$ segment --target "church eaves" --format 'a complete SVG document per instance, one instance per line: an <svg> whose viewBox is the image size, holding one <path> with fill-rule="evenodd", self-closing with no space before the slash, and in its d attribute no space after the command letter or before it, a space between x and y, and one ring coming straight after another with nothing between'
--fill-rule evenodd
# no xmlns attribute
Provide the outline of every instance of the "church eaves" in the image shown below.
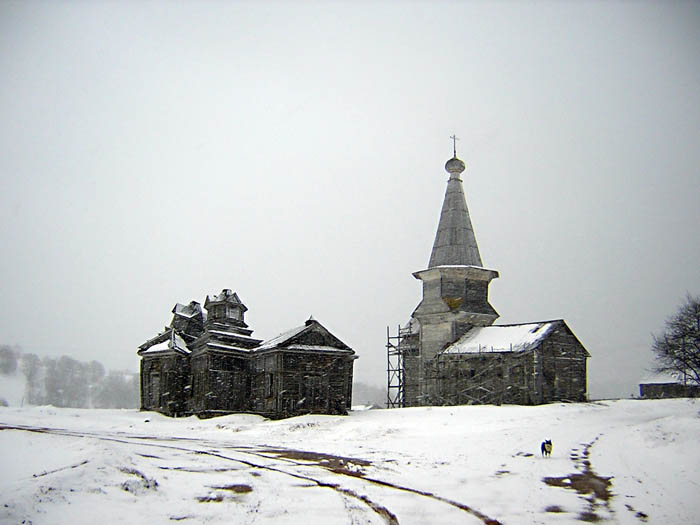
<svg viewBox="0 0 700 525"><path fill-rule="evenodd" d="M448 265L461 265L483 267L473 228L467 206L460 175L465 169L465 165L456 155L446 162L445 169L450 175L444 200L438 227L429 263L429 268Z"/></svg>

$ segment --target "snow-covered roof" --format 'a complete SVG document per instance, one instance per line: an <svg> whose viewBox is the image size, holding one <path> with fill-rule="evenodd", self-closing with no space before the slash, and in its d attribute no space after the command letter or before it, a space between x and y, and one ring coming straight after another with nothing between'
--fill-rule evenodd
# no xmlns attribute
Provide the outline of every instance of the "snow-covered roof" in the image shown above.
<svg viewBox="0 0 700 525"><path fill-rule="evenodd" d="M641 380L639 384L682 384L683 382L682 377L678 374L666 372L662 372L658 373L651 373L646 376Z"/></svg>
<svg viewBox="0 0 700 525"><path fill-rule="evenodd" d="M247 340L257 341L259 340L253 337L243 334L236 332L227 331L219 330L208 330L208 333L230 337L234 337Z"/></svg>
<svg viewBox="0 0 700 525"><path fill-rule="evenodd" d="M352 353L354 351L345 349L324 345L311 345L294 344L285 348L291 350L307 351L316 352L337 352Z"/></svg>
<svg viewBox="0 0 700 525"><path fill-rule="evenodd" d="M443 351L442 354L467 354L489 352L519 352L529 350L536 347L550 332L559 321L549 321L545 322L510 325L478 327L473 328L458 340Z"/></svg>
<svg viewBox="0 0 700 525"><path fill-rule="evenodd" d="M183 339L175 330L171 330L168 335L170 335L162 341L150 346L147 349L137 352L142 355L161 352L173 350L178 351L182 353L189 354L190 352L185 341Z"/></svg>
<svg viewBox="0 0 700 525"><path fill-rule="evenodd" d="M452 265L444 264L446 265L431 266L425 269L413 273L412 275L418 279L424 279L424 277L432 275L433 277L437 277L438 275L459 273L458 274L479 279L489 279L497 278L499 275L498 271L481 266L473 265Z"/></svg>
<svg viewBox="0 0 700 525"><path fill-rule="evenodd" d="M490 269L482 266L470 265L437 265L439 266L431 267L432 268L450 268L454 269L467 268L474 268L480 270L486 270L494 272L497 270Z"/></svg>
<svg viewBox="0 0 700 525"><path fill-rule="evenodd" d="M297 335L307 328L307 325L302 325L297 327L293 328L274 337L262 343L256 350L265 350L276 346L288 340Z"/></svg>
<svg viewBox="0 0 700 525"><path fill-rule="evenodd" d="M190 318L194 317L199 314L203 314L201 306L198 302L192 301L187 305L183 305L177 302L174 308L173 307L172 313L179 316Z"/></svg>
<svg viewBox="0 0 700 525"><path fill-rule="evenodd" d="M217 295L207 296L205 302L205 308L208 308L209 304L213 303L226 302L239 306L243 312L248 310L246 306L242 302L238 296L236 292L233 292L229 289L223 289L221 293Z"/></svg>
<svg viewBox="0 0 700 525"><path fill-rule="evenodd" d="M227 350L234 350L248 353L258 349L256 348L243 348L225 344L222 343L212 342L211 341L206 343L208 347L217 348Z"/></svg>

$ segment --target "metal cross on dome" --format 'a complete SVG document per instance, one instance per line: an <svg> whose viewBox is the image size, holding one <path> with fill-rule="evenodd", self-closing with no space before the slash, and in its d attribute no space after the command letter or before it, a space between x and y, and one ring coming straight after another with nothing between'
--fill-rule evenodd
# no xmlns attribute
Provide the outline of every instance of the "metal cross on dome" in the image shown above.
<svg viewBox="0 0 700 525"><path fill-rule="evenodd" d="M456 136L456 133L449 137L453 140L453 152L455 159L456 157L456 141L460 139Z"/></svg>

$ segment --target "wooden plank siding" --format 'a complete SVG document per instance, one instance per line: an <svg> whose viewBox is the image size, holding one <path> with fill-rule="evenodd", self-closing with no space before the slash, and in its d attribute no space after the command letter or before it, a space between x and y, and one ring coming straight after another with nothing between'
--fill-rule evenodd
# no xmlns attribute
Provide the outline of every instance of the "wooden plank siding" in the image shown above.
<svg viewBox="0 0 700 525"><path fill-rule="evenodd" d="M189 413L189 382L190 372L189 361L185 356L173 355L155 356L144 358L141 363L141 409L157 411L170 416L181 416Z"/></svg>
<svg viewBox="0 0 700 525"><path fill-rule="evenodd" d="M456 354L443 353L425 365L425 380L434 383L430 404L447 405L478 404L519 404L530 405L562 401L584 401L586 397L586 362L588 353L570 331L563 328L552 331L537 348L520 352L491 352Z"/></svg>
<svg viewBox="0 0 700 525"><path fill-rule="evenodd" d="M141 409L159 411L168 416L194 415L205 417L234 413L256 413L273 419L310 413L346 414L351 406L355 352L313 319L266 344L251 337L242 317L244 306L235 294L223 293L214 300L206 300L212 309L219 308L218 317L209 316L202 329L195 336L177 331L175 325L192 326L179 318L198 309L198 302L188 306L176 305L174 320L170 328L141 345Z"/></svg>

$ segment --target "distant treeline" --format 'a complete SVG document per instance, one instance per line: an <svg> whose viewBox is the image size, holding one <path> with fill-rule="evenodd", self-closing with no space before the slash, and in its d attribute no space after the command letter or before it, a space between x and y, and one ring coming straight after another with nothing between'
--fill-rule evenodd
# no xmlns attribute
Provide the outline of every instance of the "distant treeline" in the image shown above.
<svg viewBox="0 0 700 525"><path fill-rule="evenodd" d="M24 403L31 405L52 405L58 407L87 408L138 408L140 404L140 392L139 377L138 373L110 371L106 373L103 365L99 361L82 362L67 356L56 358L45 357L41 358L32 353L23 353L20 348L0 344L0 382L3 376L23 375L25 379ZM360 382L356 382L353 387L353 405L370 405L383 408L386 402L386 389ZM7 404L2 398L0 392L0 404Z"/></svg>
<svg viewBox="0 0 700 525"><path fill-rule="evenodd" d="M19 348L2 345L0 349L0 376L23 374L25 379L25 388L24 403L35 405L52 405L58 407L89 408L138 408L140 399L138 374L126 372L111 371L106 373L103 365L99 361L82 362L65 355L57 359L48 357L40 358L32 353L23 353Z"/></svg>

